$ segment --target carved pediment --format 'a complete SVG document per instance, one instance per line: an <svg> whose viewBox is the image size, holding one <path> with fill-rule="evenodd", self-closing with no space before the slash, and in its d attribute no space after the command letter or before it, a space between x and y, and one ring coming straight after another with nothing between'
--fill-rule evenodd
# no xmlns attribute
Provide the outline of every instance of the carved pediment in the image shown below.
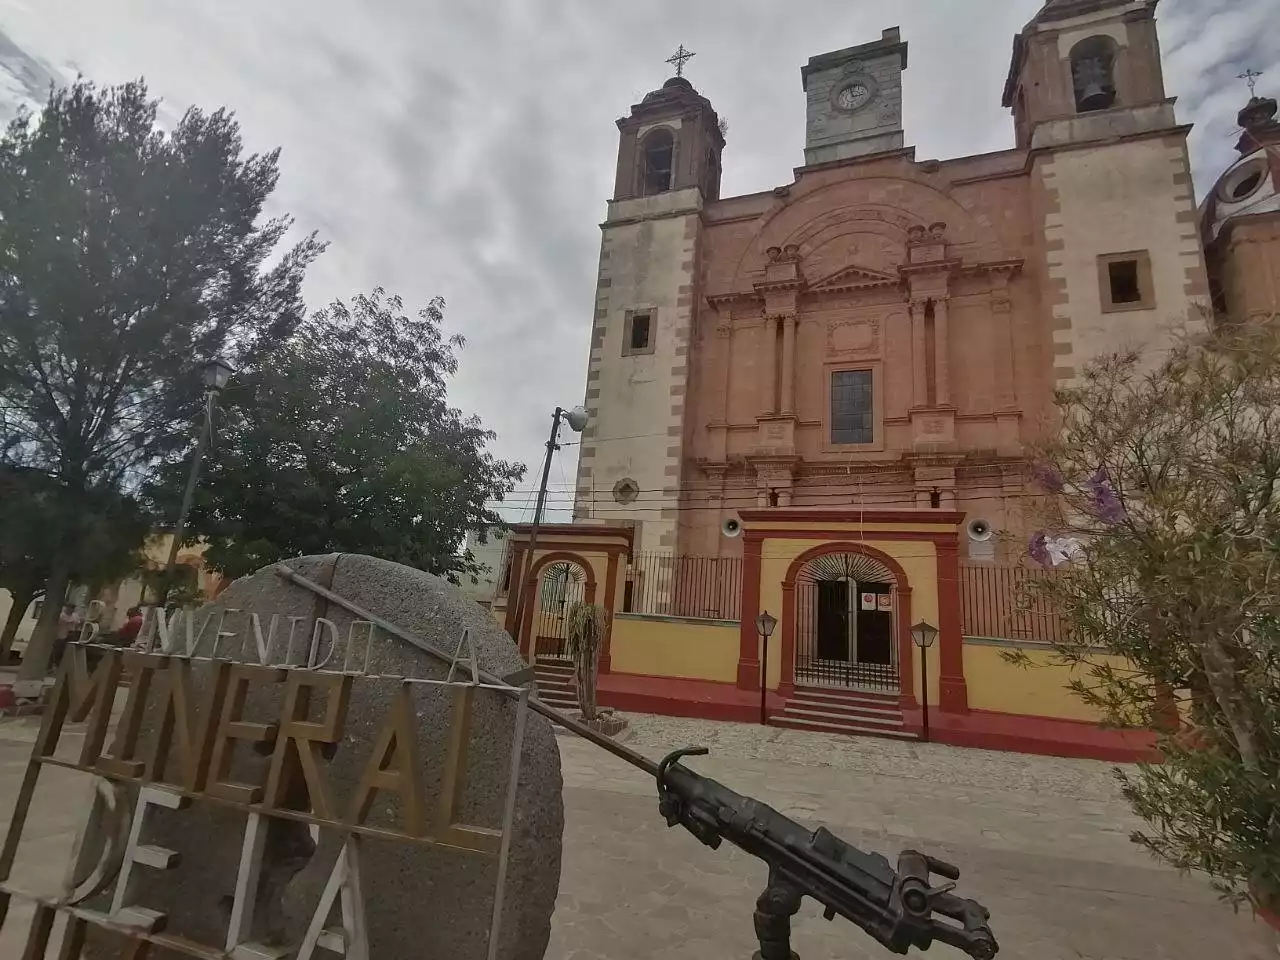
<svg viewBox="0 0 1280 960"><path fill-rule="evenodd" d="M900 281L899 276L856 264L852 264L844 267L816 283L811 285L812 290L827 290L866 286L876 286L890 284L897 285Z"/></svg>

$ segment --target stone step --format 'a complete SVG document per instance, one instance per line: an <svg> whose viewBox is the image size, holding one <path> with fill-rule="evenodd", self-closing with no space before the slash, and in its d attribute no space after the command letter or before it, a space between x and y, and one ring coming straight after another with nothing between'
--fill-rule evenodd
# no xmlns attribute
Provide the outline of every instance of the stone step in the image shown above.
<svg viewBox="0 0 1280 960"><path fill-rule="evenodd" d="M574 675L572 671L563 671L547 670L540 668L536 668L535 674L538 678L563 682L572 682Z"/></svg>
<svg viewBox="0 0 1280 960"><path fill-rule="evenodd" d="M573 677L573 664L567 664L563 667L556 663L540 663L534 668L534 672L541 676L554 677Z"/></svg>
<svg viewBox="0 0 1280 960"><path fill-rule="evenodd" d="M791 729L849 735L875 736L903 740L917 740L917 736L899 728L866 726L843 722L836 724L775 715L768 720L770 725Z"/></svg>
<svg viewBox="0 0 1280 960"><path fill-rule="evenodd" d="M886 704L897 706L899 702L899 694L885 694L851 689L846 690L823 688L797 687L792 697L796 699L845 702L856 702L872 704Z"/></svg>
<svg viewBox="0 0 1280 960"><path fill-rule="evenodd" d="M572 687L574 684L574 678L570 675L554 674L550 674L539 671L534 674L540 684L546 684L558 686Z"/></svg>
<svg viewBox="0 0 1280 960"><path fill-rule="evenodd" d="M842 711L823 709L814 709L807 706L798 706L793 702L785 705L781 715L821 720L825 722L850 722L892 726L901 726L903 722L900 711Z"/></svg>
<svg viewBox="0 0 1280 960"><path fill-rule="evenodd" d="M560 710L576 710L581 707L576 698L553 695L540 694L539 699L545 703Z"/></svg>
<svg viewBox="0 0 1280 960"><path fill-rule="evenodd" d="M792 704L810 709L828 709L841 711L845 710L900 713L901 708L898 700L881 700L838 698L813 698L802 696L795 696L787 700L787 704Z"/></svg>

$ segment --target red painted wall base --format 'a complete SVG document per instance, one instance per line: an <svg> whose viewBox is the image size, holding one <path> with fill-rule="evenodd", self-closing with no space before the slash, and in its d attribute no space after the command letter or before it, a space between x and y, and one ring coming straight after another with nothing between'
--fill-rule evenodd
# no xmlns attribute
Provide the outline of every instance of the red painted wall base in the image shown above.
<svg viewBox="0 0 1280 960"><path fill-rule="evenodd" d="M974 710L962 715L930 711L930 741L951 745L1052 756L1124 762L1153 761L1157 759L1155 733L1147 731L1109 729L1087 722ZM908 726L919 732L919 711L907 720Z"/></svg>
<svg viewBox="0 0 1280 960"><path fill-rule="evenodd" d="M1063 757L1125 762L1155 759L1155 734L1149 732L1112 730L1085 722L973 710L964 714L943 713L935 706L930 709L930 740L950 745ZM742 690L734 684L614 673L598 677L599 704L623 711L746 723L759 722L759 690ZM919 736L923 716L918 708L902 712L906 728ZM770 715L782 711L786 700L770 690L766 706Z"/></svg>
<svg viewBox="0 0 1280 960"><path fill-rule="evenodd" d="M601 705L624 711L747 723L758 723L760 713L759 690L741 690L734 684L628 674L613 673L598 679L598 698ZM770 714L782 711L785 701L770 690L765 707Z"/></svg>

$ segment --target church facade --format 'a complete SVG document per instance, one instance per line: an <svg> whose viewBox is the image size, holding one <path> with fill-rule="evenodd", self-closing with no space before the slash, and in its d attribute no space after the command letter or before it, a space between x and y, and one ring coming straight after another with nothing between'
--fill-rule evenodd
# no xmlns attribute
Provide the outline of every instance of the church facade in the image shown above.
<svg viewBox="0 0 1280 960"><path fill-rule="evenodd" d="M1054 393L1100 356L1135 347L1154 359L1175 340L1227 316L1274 312L1280 299L1280 185L1274 102L1255 98L1242 115L1241 158L1198 208L1183 125L1163 82L1154 0L1050 0L1015 39L1002 103L1011 111L1013 147L999 152L942 160L918 158L902 126L902 83L909 47L896 28L870 42L814 57L800 70L807 122L802 162L789 181L759 194L721 197L725 134L712 103L678 74L622 117L613 197L603 225L573 523L544 532L536 562L525 567L528 529L512 531L512 571L530 570L524 609L499 597L494 609L533 660L562 656L563 607L574 597L605 603L616 615L600 684L603 701L625 708L753 719L796 727L930 736L954 742L1114 757L1134 756L1142 744L1094 729L1090 714L1063 689L1067 676L1008 667L1000 647L1018 646L1043 659L1053 626L1013 611L1029 533L1030 447L1052 424ZM916 624L937 628L937 646L922 655L911 631ZM760 619L766 613L778 622L772 646Z"/></svg>
<svg viewBox="0 0 1280 960"><path fill-rule="evenodd" d="M921 160L904 142L901 81L909 50L894 29L877 41L812 58L801 72L808 120L804 160L791 182L757 195L720 197L723 142L713 105L681 77L645 97L623 121L614 197L605 220L586 397L591 419L581 451L575 515L582 520L626 519L638 522L642 550L707 555L738 548L720 535L725 522L746 508L816 506L958 510L998 531L1020 532L1026 448L1050 415L1053 392L1094 357L1128 346L1158 349L1202 318L1210 295L1183 125L1164 89L1152 2L1051 2L1017 39L1003 101L1011 109L1016 145L1008 151L949 160Z"/></svg>

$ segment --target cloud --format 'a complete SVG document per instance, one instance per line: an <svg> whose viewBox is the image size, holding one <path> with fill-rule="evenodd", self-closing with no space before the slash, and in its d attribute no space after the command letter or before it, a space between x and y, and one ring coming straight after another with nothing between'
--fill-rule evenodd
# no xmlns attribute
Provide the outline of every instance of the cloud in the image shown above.
<svg viewBox="0 0 1280 960"><path fill-rule="evenodd" d="M0 46L0 96L17 97L19 75L27 88L48 84L33 68L112 83L144 75L175 117L187 104L235 109L252 150L283 146L281 183L274 204L333 242L309 279L308 296L316 304L381 284L415 304L443 294L449 327L469 338L452 400L499 431L498 454L531 464L523 489L535 485L551 409L582 397L602 218L612 186L617 146L615 120L670 75L664 60L680 41L697 53L687 75L731 123L724 169L724 195L764 190L789 181L802 159L805 108L798 70L811 55L873 39L897 21L911 47L905 82L907 139L922 158L962 156L1012 146L1012 123L999 102L1013 34L1036 12L1037 0L920 0L891 11L870 0L808 0L801 15L775 0L693 4L676 0L606 5L593 0L361 0L225 0L213 5L174 0L135 0L126 8L93 0L0 0L0 26L13 46ZM1280 89L1280 25L1271 0L1166 0L1160 9L1167 84L1184 121L1194 121L1193 158L1201 194L1231 158L1232 130L1246 91L1235 76L1247 66L1270 71L1263 88ZM575 448L565 447L550 475L561 503L568 497Z"/></svg>

